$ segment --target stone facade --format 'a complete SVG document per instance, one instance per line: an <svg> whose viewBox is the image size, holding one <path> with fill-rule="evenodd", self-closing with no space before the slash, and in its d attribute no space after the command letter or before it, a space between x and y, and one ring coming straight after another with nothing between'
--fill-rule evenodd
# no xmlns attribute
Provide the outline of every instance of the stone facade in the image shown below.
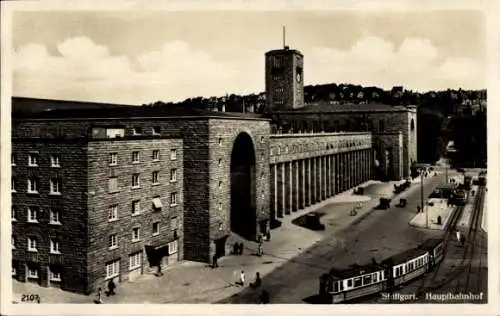
<svg viewBox="0 0 500 316"><path fill-rule="evenodd" d="M286 47L283 49L270 51L265 54L266 88L266 98L268 105L267 111L271 113L277 110L294 109L303 107L304 103L304 96L303 89L304 83L303 60L303 56L299 51L290 49Z"/></svg>

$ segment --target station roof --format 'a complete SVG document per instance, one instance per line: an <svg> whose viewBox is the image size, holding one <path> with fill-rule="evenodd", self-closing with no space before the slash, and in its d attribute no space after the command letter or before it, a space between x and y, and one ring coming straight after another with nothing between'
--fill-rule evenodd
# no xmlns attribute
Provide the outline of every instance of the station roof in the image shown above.
<svg viewBox="0 0 500 316"><path fill-rule="evenodd" d="M263 115L254 113L222 112L217 112L196 108L179 105L151 106L140 106L87 102L24 98L14 97L12 100L12 117L16 119L97 119L120 118L179 117L200 117L223 118L246 119L258 119L267 120Z"/></svg>
<svg viewBox="0 0 500 316"><path fill-rule="evenodd" d="M354 103L332 104L330 102L322 101L323 102L318 102L306 104L304 107L291 110L281 111L277 113L291 113L289 114L305 112L318 113L330 113L353 112L357 112L361 113L366 112L407 112L412 109L404 106L393 106L385 104L379 103L358 104Z"/></svg>

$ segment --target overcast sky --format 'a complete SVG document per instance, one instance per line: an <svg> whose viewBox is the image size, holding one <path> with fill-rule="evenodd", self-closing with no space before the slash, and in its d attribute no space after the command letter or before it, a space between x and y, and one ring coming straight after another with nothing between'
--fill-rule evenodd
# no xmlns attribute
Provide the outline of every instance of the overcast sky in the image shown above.
<svg viewBox="0 0 500 316"><path fill-rule="evenodd" d="M401 12L383 13L365 12L167 12L116 11L112 12L16 12L13 17L14 77L13 95L19 96L133 104L153 102L157 100L174 101L197 96L219 96L229 93L245 94L264 91L264 52L282 47L282 25L287 27L287 45L302 52L305 58L304 75L305 84L346 83L377 86L388 89L395 85L402 85L409 89L421 91L452 88L481 89L486 85L486 46L484 16L477 11Z"/></svg>

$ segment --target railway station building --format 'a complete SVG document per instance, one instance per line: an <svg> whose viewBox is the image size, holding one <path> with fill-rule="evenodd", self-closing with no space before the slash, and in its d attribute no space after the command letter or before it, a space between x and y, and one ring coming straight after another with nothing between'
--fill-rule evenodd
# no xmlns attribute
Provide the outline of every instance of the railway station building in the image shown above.
<svg viewBox="0 0 500 316"><path fill-rule="evenodd" d="M234 113L182 108L178 106L165 107L120 105L13 97L12 104L12 276L16 279L88 294L112 279L123 282L183 260L210 262L214 255L223 256L229 253L228 239L233 233L252 241L260 233L266 233L274 221L354 187L370 179L398 180L408 176L411 163L416 161L416 110L411 107L393 107L385 105L349 105L303 104L303 55L286 47L266 53L266 113ZM32 107L40 109L29 114L15 109Z"/></svg>

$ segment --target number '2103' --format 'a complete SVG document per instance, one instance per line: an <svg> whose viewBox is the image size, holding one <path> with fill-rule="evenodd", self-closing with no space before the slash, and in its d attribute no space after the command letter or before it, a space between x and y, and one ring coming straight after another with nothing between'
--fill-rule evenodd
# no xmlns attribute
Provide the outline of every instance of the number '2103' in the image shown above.
<svg viewBox="0 0 500 316"><path fill-rule="evenodd" d="M41 300L39 295L37 294L23 294L21 298L21 302L31 302L40 303Z"/></svg>

